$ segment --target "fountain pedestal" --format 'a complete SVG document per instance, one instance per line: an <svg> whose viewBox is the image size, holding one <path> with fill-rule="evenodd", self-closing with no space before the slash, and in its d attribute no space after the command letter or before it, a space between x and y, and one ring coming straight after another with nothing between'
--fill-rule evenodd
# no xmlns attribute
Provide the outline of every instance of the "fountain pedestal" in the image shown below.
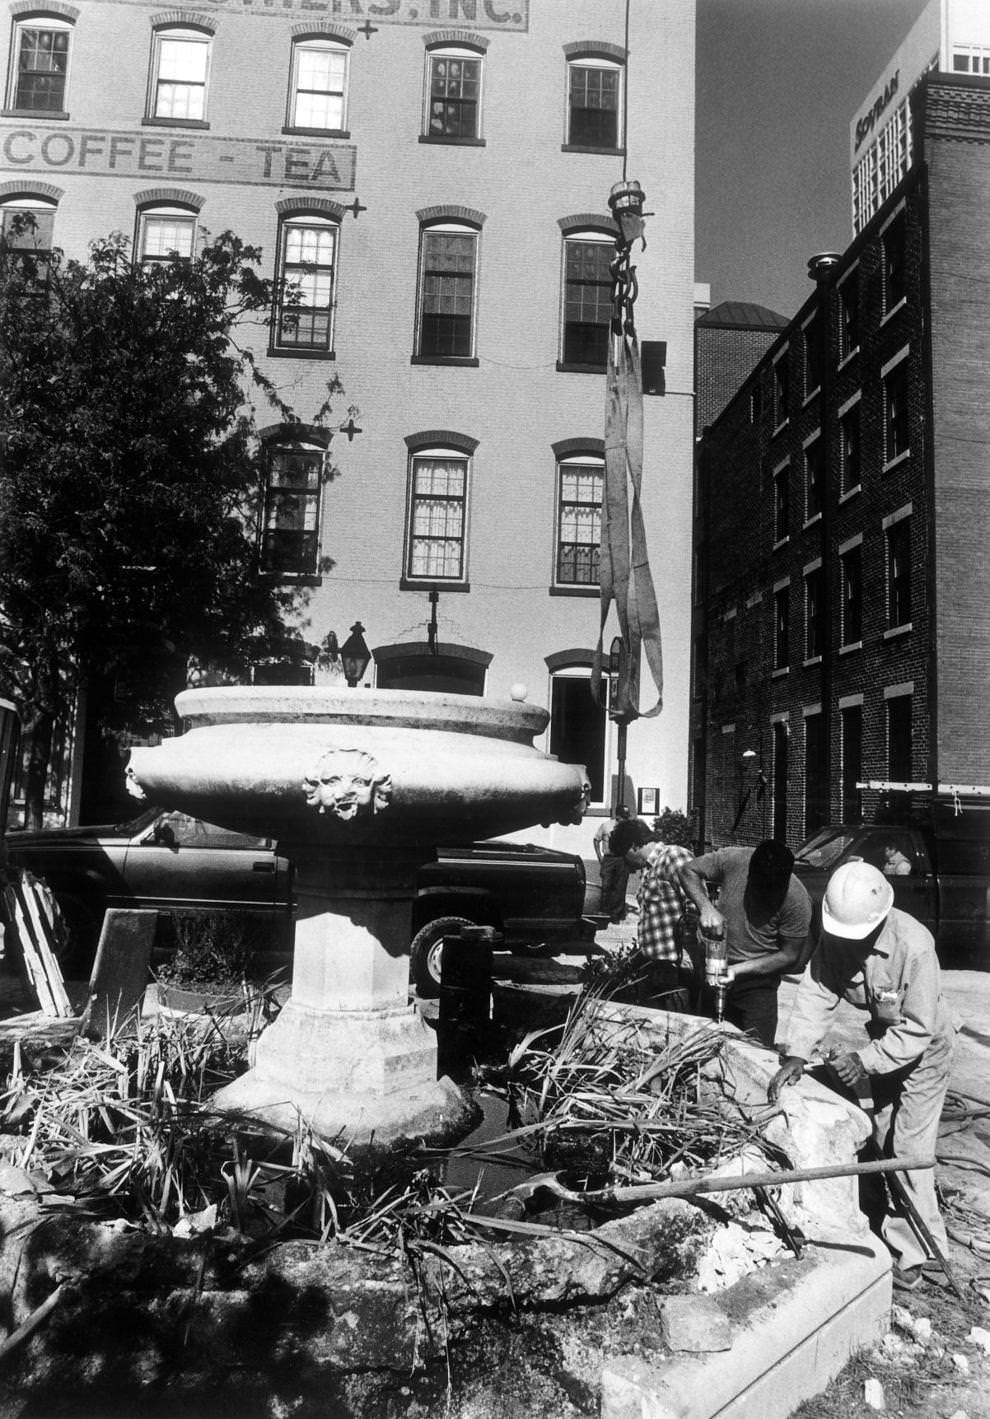
<svg viewBox="0 0 990 1419"><path fill-rule="evenodd" d="M579 821L589 794L583 767L560 763L534 748L532 740L548 725L548 711L525 703L421 692L248 687L185 691L175 705L189 727L182 736L131 753L127 777L138 796L240 831L274 837L295 866L298 909L291 999L258 1042L254 1068L215 1098L217 1107L281 1129L307 1127L330 1141L345 1134L348 1146L422 1137L445 1141L462 1130L474 1111L449 1079L437 1080L436 1038L407 1000L411 920L417 869L441 843L455 846L541 823Z"/></svg>
<svg viewBox="0 0 990 1419"><path fill-rule="evenodd" d="M213 1106L293 1133L301 1123L328 1140L343 1134L349 1142L385 1144L427 1133L432 1140L462 1131L473 1110L450 1079L437 1079L437 1037L408 1000L412 904L424 852L342 850L316 853L306 846L282 842L279 849L295 859L297 909L291 997L276 1020L258 1041L253 1069L214 1096Z"/></svg>

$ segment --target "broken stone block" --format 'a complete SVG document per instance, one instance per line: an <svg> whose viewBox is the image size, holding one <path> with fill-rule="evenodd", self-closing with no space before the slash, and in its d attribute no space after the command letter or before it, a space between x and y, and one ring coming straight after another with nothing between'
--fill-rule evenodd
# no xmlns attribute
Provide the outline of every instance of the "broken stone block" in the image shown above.
<svg viewBox="0 0 990 1419"><path fill-rule="evenodd" d="M716 1301L704 1295L665 1296L660 1306L661 1325L665 1344L673 1351L705 1353L730 1349L733 1342L733 1329L729 1318Z"/></svg>

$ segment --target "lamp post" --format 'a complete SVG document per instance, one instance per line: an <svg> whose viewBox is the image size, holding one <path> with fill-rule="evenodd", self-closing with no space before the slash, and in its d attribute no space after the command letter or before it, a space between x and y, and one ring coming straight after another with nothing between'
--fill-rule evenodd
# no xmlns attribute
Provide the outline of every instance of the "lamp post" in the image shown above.
<svg viewBox="0 0 990 1419"><path fill-rule="evenodd" d="M625 647L622 637L616 635L611 644L609 658L610 692L610 705L609 718L617 724L617 779L612 810L614 817L618 808L624 804L627 723L614 709L617 687L624 663Z"/></svg>
<svg viewBox="0 0 990 1419"><path fill-rule="evenodd" d="M339 650L345 678L348 687L353 688L359 684L368 668L371 658L371 653L363 637L364 626L358 621L352 625L350 634Z"/></svg>

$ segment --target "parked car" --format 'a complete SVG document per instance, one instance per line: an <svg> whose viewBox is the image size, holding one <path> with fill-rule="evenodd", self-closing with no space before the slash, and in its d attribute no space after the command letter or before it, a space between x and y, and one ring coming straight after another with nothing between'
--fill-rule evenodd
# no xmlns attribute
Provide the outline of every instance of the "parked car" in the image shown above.
<svg viewBox="0 0 990 1419"><path fill-rule="evenodd" d="M163 911L228 910L250 915L264 944L275 951L288 949L293 907L293 867L270 840L234 832L179 812L151 808L133 820L117 825L9 832L6 841L10 866L29 870L49 885L65 919L68 939L62 953L63 970L87 970L91 962L107 907L155 908ZM550 950L592 938L600 921L584 915L586 872L581 857L533 845L491 841L464 847L439 849L437 860L423 865L412 921L412 979L424 994L437 992L443 939L464 924L493 926L513 949Z"/></svg>
<svg viewBox="0 0 990 1419"><path fill-rule="evenodd" d="M794 870L819 905L829 877L838 866L853 859L864 859L884 872L894 891L894 904L920 920L933 934L941 963L952 968L990 970L990 799L937 797L908 799L892 817L897 821L823 827L796 851Z"/></svg>

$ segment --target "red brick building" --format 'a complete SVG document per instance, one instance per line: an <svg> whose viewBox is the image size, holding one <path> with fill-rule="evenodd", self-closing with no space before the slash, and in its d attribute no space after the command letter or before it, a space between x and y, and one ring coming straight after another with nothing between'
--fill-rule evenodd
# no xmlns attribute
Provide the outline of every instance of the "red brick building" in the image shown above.
<svg viewBox="0 0 990 1419"><path fill-rule="evenodd" d="M990 560L990 398L990 328L984 302L990 283L990 79L931 73L911 95L915 156L907 175L846 252L812 259L813 293L700 441L695 518L692 717L692 801L704 838L750 842L771 834L795 845L822 823L870 817L877 795L856 785L875 781L972 785L990 784Z"/></svg>

